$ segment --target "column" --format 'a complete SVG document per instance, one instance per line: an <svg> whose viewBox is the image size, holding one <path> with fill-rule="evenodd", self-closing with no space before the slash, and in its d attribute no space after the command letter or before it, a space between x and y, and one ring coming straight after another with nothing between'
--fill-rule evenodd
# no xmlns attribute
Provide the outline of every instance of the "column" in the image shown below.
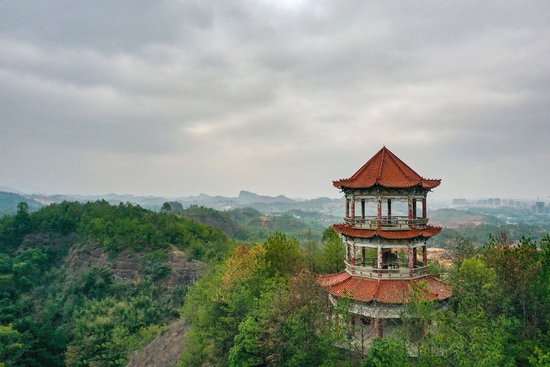
<svg viewBox="0 0 550 367"><path fill-rule="evenodd" d="M366 251L365 247L362 247L362 265L365 266L365 261Z"/></svg>
<svg viewBox="0 0 550 367"><path fill-rule="evenodd" d="M415 199L414 198L412 203L413 207L412 209L413 213L413 217L411 218L416 219L417 217L417 200Z"/></svg>
<svg viewBox="0 0 550 367"><path fill-rule="evenodd" d="M377 261L377 269L381 270L383 266L383 261L382 250L381 245L379 248L378 246ZM378 278L381 278L382 276L381 272L378 272Z"/></svg>
<svg viewBox="0 0 550 367"><path fill-rule="evenodd" d="M350 200L348 199L346 199L346 212L345 217L348 218L349 218L349 208Z"/></svg>
<svg viewBox="0 0 550 367"><path fill-rule="evenodd" d="M408 258L409 262L409 269L414 269L414 250L413 248L409 248Z"/></svg>
<svg viewBox="0 0 550 367"><path fill-rule="evenodd" d="M412 200L410 197L408 200L408 219L412 219L413 207Z"/></svg>
<svg viewBox="0 0 550 367"><path fill-rule="evenodd" d="M417 262L417 248L413 248L413 261L414 267L416 266Z"/></svg>
<svg viewBox="0 0 550 367"><path fill-rule="evenodd" d="M355 200L356 199L352 198L351 205L351 217L352 221L355 221Z"/></svg>
<svg viewBox="0 0 550 367"><path fill-rule="evenodd" d="M364 221L365 219L365 199L362 199L361 202L361 217Z"/></svg>
<svg viewBox="0 0 550 367"><path fill-rule="evenodd" d="M375 324L375 332L378 337L383 338L383 329L382 320L379 318L375 318L374 322Z"/></svg>
<svg viewBox="0 0 550 367"><path fill-rule="evenodd" d="M387 201L387 205L388 219L390 219L392 214L391 213L391 199L388 199Z"/></svg>
<svg viewBox="0 0 550 367"><path fill-rule="evenodd" d="M356 323L355 316L352 316L351 321L351 335L354 336L355 336L355 329Z"/></svg>
<svg viewBox="0 0 550 367"><path fill-rule="evenodd" d="M352 245L352 255L351 262L353 266L355 266L356 258L356 252L355 245Z"/></svg>
<svg viewBox="0 0 550 367"><path fill-rule="evenodd" d="M381 228L382 210L382 200L380 199L378 199L377 215L378 219L377 229L379 229Z"/></svg>

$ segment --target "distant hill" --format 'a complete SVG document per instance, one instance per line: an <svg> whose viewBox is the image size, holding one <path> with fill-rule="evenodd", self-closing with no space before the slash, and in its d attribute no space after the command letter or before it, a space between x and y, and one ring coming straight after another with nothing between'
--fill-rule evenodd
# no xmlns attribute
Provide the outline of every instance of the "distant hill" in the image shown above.
<svg viewBox="0 0 550 367"><path fill-rule="evenodd" d="M295 210L279 214L267 215L251 207L238 208L226 211L220 211L202 206L192 205L191 207L181 210L171 212L179 215L190 218L198 222L220 228L227 236L249 243L263 241L276 232L283 232L296 237L301 240L308 238L320 241L325 228L337 221L337 218L315 211L309 211Z"/></svg>
<svg viewBox="0 0 550 367"><path fill-rule="evenodd" d="M283 195L281 195L274 197L267 196L263 196L247 191L241 190L238 199L240 204L264 203L295 203L295 200L290 199Z"/></svg>
<svg viewBox="0 0 550 367"><path fill-rule="evenodd" d="M516 243L520 241L522 237L528 238L539 241L547 234L550 229L550 216L546 215L536 215L526 210L502 207L495 208L470 208L466 210L460 210L447 208L434 210L429 212L430 224L443 227L441 233L430 240L429 245L435 247L445 247L454 241L457 237L461 237L471 241L477 245L482 245L486 243L490 240L490 235L494 236L504 232Z"/></svg>
<svg viewBox="0 0 550 367"><path fill-rule="evenodd" d="M430 213L430 224L441 226L447 228L457 228L465 225L470 226L475 226L483 224L497 224L499 223L498 219L490 215L475 213L468 211L447 208L443 209L439 209L435 210Z"/></svg>
<svg viewBox="0 0 550 367"><path fill-rule="evenodd" d="M71 195L67 194L47 195L34 194L21 196L18 202L23 201L29 201L29 205L33 210L37 204L41 206L66 201L75 201L83 203L104 200L113 205L121 203L130 203L149 210L160 211L164 202L179 202L183 208L188 208L194 205L225 211L240 208L251 207L265 214L283 213L292 210L312 210L343 217L344 213L343 199L318 198L309 200L294 200L283 195L273 196L262 195L242 190L237 197L212 196L202 193L198 196L180 197L137 196L126 194L119 194L111 193L103 195ZM32 206L30 200L34 200Z"/></svg>
<svg viewBox="0 0 550 367"><path fill-rule="evenodd" d="M21 202L25 202L29 205L29 209L32 211L37 210L44 205L32 198L15 193L0 191L0 215L11 215L17 213L17 205Z"/></svg>

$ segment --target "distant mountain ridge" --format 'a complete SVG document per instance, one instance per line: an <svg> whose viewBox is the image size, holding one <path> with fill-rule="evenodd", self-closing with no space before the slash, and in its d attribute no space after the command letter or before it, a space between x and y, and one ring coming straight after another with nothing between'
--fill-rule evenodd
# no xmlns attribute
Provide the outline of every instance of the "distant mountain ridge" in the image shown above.
<svg viewBox="0 0 550 367"><path fill-rule="evenodd" d="M17 203L24 201L28 203L32 210L36 210L42 206L57 202L58 203L65 201L92 202L104 200L114 205L127 202L139 205L144 208L158 211L165 202L179 202L185 208L195 205L221 210L227 210L247 207L251 207L265 214L281 213L296 209L307 210L314 210L329 213L338 213L343 211L342 199L319 198L307 200L301 199L292 199L283 195L273 196L260 195L249 191L241 190L237 197L212 196L202 193L196 196L180 197L137 196L129 194L119 194L111 193L103 195L67 195L63 194L51 195L32 194L32 195L3 192L0 189L0 194L4 194L15 199L0 202L0 213L9 214L15 213Z"/></svg>
<svg viewBox="0 0 550 367"><path fill-rule="evenodd" d="M22 202L26 202L29 206L29 210L37 210L44 205L28 195L11 192L0 191L0 215L13 214L17 213L17 205Z"/></svg>
<svg viewBox="0 0 550 367"><path fill-rule="evenodd" d="M238 198L241 203L293 203L296 201L283 195L281 195L274 197L260 195L247 191L241 190Z"/></svg>

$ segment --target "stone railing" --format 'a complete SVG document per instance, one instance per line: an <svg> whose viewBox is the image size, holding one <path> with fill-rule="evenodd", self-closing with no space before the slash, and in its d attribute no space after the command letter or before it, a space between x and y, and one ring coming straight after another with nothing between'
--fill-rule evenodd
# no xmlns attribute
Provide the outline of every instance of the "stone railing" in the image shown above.
<svg viewBox="0 0 550 367"><path fill-rule="evenodd" d="M408 217L400 216L393 216L391 217L383 217L379 219L376 217L357 217L353 218L349 217L345 218L346 223L352 224L357 229L377 229L379 225L382 230L408 230L412 227L423 228L427 225L429 218L423 218L409 219Z"/></svg>
<svg viewBox="0 0 550 367"><path fill-rule="evenodd" d="M352 265L346 262L346 270L352 275L378 279L411 279L422 277L428 275L428 266L417 266L413 269L410 269L406 266L401 266L401 264L394 264L385 269L379 269L373 266L364 266Z"/></svg>

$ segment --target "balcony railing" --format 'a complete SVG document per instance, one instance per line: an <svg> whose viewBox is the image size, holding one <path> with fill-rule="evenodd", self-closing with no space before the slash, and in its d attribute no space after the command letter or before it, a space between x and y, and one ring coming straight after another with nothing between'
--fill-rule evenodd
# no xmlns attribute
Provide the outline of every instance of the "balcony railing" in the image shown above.
<svg viewBox="0 0 550 367"><path fill-rule="evenodd" d="M407 279L423 277L428 274L428 266L424 266L423 263L417 262L414 269L408 269L408 262L398 262L387 265L387 268L379 269L375 266L370 266L352 265L346 262L346 270L351 273L357 276L380 279Z"/></svg>
<svg viewBox="0 0 550 367"><path fill-rule="evenodd" d="M391 259L383 262L382 266L385 266L389 268L409 268L409 263L408 259L400 259ZM362 258L356 258L356 266L363 266L377 268L378 258L374 257L365 257L364 262ZM414 263L415 268L424 266L423 262L417 260L415 264Z"/></svg>
<svg viewBox="0 0 550 367"><path fill-rule="evenodd" d="M390 217L383 217L379 219L378 217L357 217L353 218L349 217L345 218L346 223L352 224L357 229L377 229L379 225L382 230L408 230L412 227L423 228L427 225L429 218L422 218L410 219L404 216L392 216Z"/></svg>

